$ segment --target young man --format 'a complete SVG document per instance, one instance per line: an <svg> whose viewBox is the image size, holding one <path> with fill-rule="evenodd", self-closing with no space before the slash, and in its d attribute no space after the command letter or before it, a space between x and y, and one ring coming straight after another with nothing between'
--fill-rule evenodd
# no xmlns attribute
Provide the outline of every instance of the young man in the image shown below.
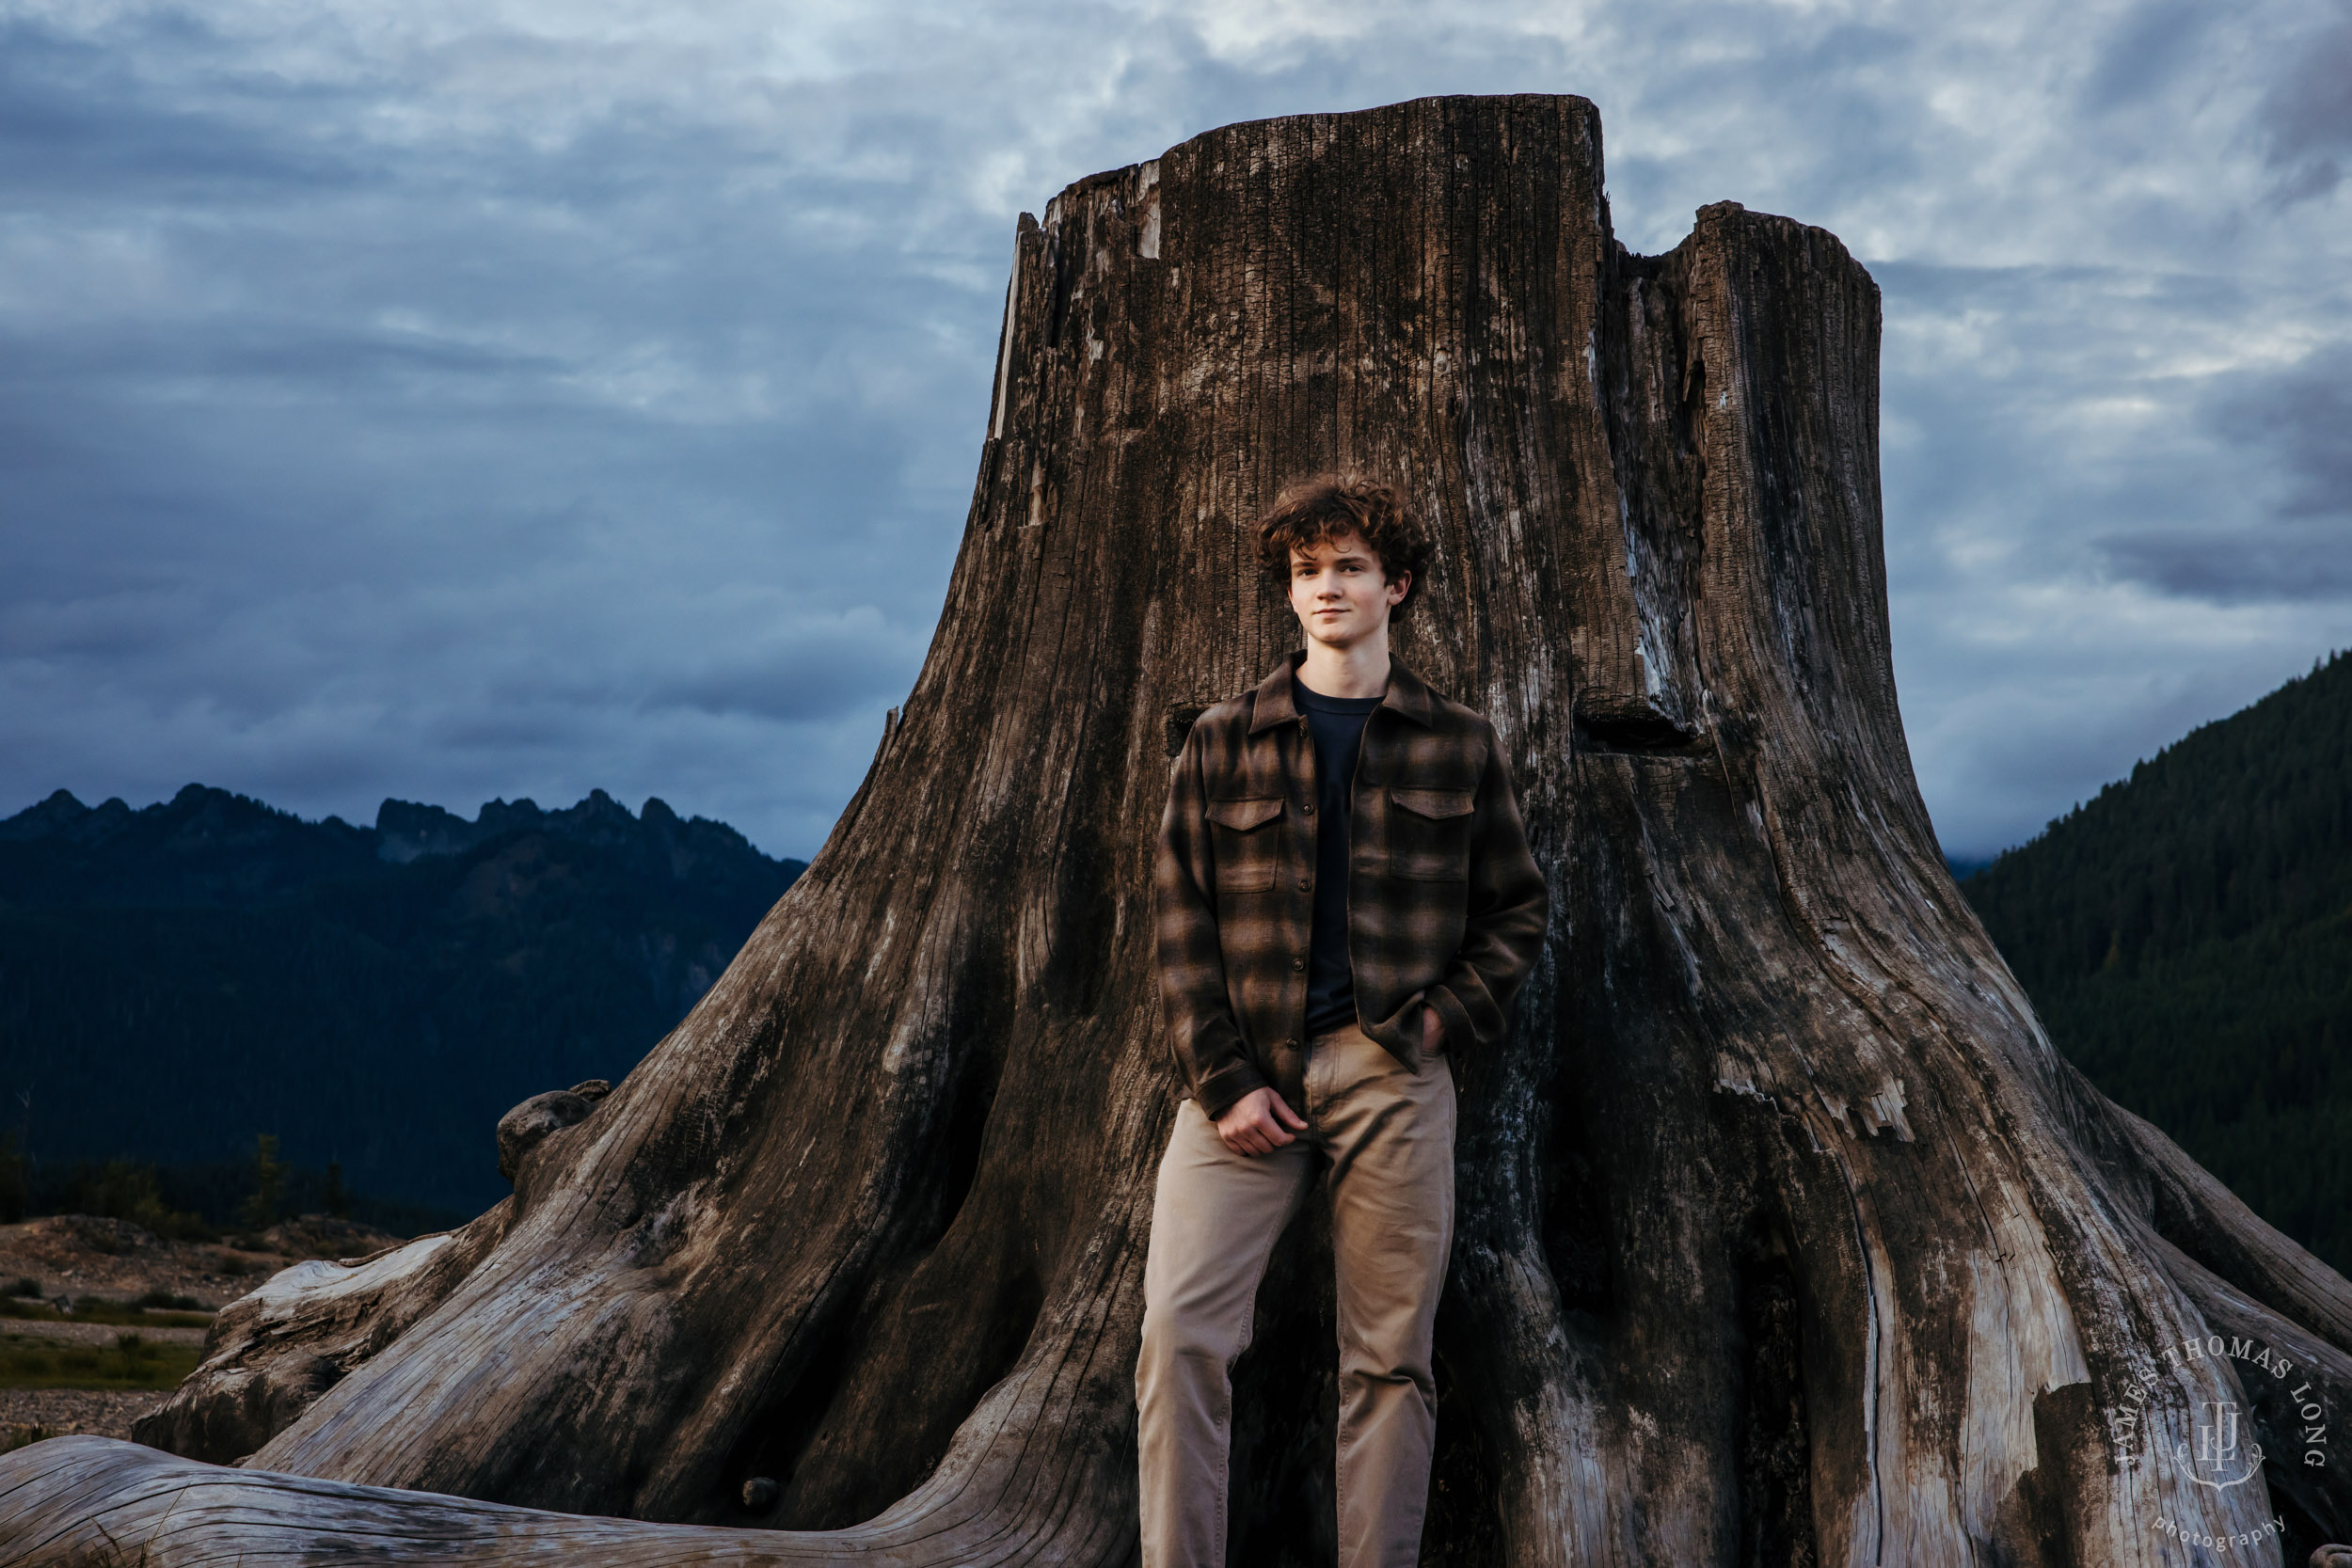
<svg viewBox="0 0 2352 1568"><path fill-rule="evenodd" d="M1225 1564L1232 1365L1249 1341L1254 1297L1274 1243L1328 1164L1339 1336L1338 1519L1342 1568L1407 1568L1417 1560L1435 1433L1430 1333L1449 1259L1453 1217L1454 1053L1495 1048L1547 926L1548 893L1528 848L1508 768L1488 721L1438 694L1390 655L1390 624L1409 607L1431 550L1425 534L1390 487L1329 476L1289 491L1258 527L1262 565L1283 579L1307 640L1251 692L1209 708L1195 724L1177 763L1154 863L1159 982L1184 1100L1158 1175L1137 1386L1145 1568L1221 1568Z"/></svg>

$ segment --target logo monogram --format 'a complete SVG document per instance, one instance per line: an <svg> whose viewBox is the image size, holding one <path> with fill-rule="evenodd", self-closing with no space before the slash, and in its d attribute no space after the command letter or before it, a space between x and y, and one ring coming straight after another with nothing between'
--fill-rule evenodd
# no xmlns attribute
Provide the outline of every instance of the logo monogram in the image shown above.
<svg viewBox="0 0 2352 1568"><path fill-rule="evenodd" d="M2152 1532L2186 1545L2220 1552L2261 1551L2286 1535L2283 1516L2253 1517L2249 1510L2267 1512L2261 1490L2235 1492L2264 1471L2265 1459L2312 1470L2328 1466L2331 1455L2328 1413L2320 1393L2291 1357L2250 1337L2210 1334L2158 1347L2149 1361L2134 1369L2119 1401L2105 1411L2118 1468L2152 1464L2213 1495L2202 1504L2193 1503L2194 1493L2181 1493L2149 1523ZM2201 1362L2217 1365L2237 1383L2239 1398L2208 1398L2179 1404L2167 1397L2171 1373ZM2254 1435L2266 1431L2280 1453L2268 1456Z"/></svg>
<svg viewBox="0 0 2352 1568"><path fill-rule="evenodd" d="M2183 1463L2183 1475L2193 1482L2218 1489L2236 1486L2250 1479L2260 1469L2264 1455L2259 1444L2246 1444L2247 1459L2243 1469L2236 1469L2240 1463L2240 1408L2234 1402L2202 1402L2199 1406L2200 1418L2196 1426L2196 1451L2193 1463L2188 1460L2189 1444L2177 1445L2174 1457Z"/></svg>

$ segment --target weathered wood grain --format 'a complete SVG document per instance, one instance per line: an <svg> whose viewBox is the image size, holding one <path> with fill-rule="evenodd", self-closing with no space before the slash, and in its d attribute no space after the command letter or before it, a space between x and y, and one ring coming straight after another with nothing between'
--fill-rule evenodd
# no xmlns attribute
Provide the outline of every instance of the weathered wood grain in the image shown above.
<svg viewBox="0 0 2352 1568"><path fill-rule="evenodd" d="M1173 1110L1152 993L1146 869L1173 744L1200 705L1252 684L1297 634L1255 574L1245 526L1287 479L1349 466L1399 482L1435 525L1438 565L1398 646L1436 686L1491 713L1509 751L1557 912L1508 1051L1464 1061L1457 1254L1438 1332L1442 1405L1427 1560L1541 1564L2134 1564L2188 1560L2150 1521L2247 1535L2277 1505L2305 1532L2344 1515L2352 1465L2296 1478L2295 1497L2189 1485L2166 1465L2114 1464L2106 1415L2135 1388L2157 1420L2244 1393L2227 1358L2166 1362L2161 1350L2226 1321L2351 1351L2352 1295L2066 1068L1947 876L1912 777L1892 681L1877 467L1878 290L1831 234L1722 203L1668 256L1630 256L1611 233L1596 111L1578 98L1447 99L1231 126L1070 188L1019 230L995 389L963 543L926 667L826 847L691 1016L587 1117L518 1152L514 1201L439 1263L376 1290L326 1270L215 1351L156 1437L207 1452L199 1418L325 1354L336 1374L310 1402L246 1401L277 1427L246 1471L215 1470L125 1445L46 1444L0 1461L0 1541L23 1561L667 1560L1124 1563L1135 1552L1131 1377L1152 1170ZM1327 1558L1332 1323L1322 1230L1311 1214L1278 1255L1238 1383L1233 1528L1248 1562ZM2272 1537L2231 1560L2280 1561Z"/></svg>

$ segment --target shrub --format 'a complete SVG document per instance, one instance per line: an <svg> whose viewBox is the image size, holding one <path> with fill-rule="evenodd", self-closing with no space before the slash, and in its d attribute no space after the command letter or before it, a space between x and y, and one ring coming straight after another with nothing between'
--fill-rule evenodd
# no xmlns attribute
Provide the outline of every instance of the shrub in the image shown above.
<svg viewBox="0 0 2352 1568"><path fill-rule="evenodd" d="M19 1278L3 1292L8 1297L40 1299L43 1293L39 1282L27 1276Z"/></svg>
<svg viewBox="0 0 2352 1568"><path fill-rule="evenodd" d="M74 1166L59 1189L51 1194L53 1212L82 1213L124 1221L167 1240L207 1240L212 1234L199 1214L171 1209L162 1196L158 1171L154 1165L117 1159L96 1164L82 1163ZM85 1238L99 1250L118 1254L126 1249L119 1241L94 1235Z"/></svg>
<svg viewBox="0 0 2352 1568"><path fill-rule="evenodd" d="M183 1310L204 1310L202 1304L192 1296L171 1292L159 1288L148 1291L133 1304L140 1307Z"/></svg>
<svg viewBox="0 0 2352 1568"><path fill-rule="evenodd" d="M24 1423L0 1427L0 1455L57 1435L56 1432L45 1426L33 1423Z"/></svg>

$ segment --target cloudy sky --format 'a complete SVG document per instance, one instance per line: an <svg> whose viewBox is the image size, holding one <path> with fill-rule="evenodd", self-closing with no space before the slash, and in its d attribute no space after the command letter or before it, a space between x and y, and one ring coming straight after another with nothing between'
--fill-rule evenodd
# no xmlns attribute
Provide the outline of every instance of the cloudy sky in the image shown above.
<svg viewBox="0 0 2352 1568"><path fill-rule="evenodd" d="M943 594L978 452L1014 221L1071 181L1236 119L1453 92L1578 91L1601 105L1618 232L1638 251L1671 248L1701 203L1726 198L1832 228L1884 287L1884 485L1899 678L1916 766L1947 850L1971 855L2014 842L2195 723L2231 712L2352 637L2352 4L2335 3L1392 4L1383 0L860 0L856 3L591 0L0 0L0 816L60 788L144 804L193 779L365 822L387 794L468 809L493 796L566 804L593 786L732 821L774 854L816 849L917 668Z"/></svg>

